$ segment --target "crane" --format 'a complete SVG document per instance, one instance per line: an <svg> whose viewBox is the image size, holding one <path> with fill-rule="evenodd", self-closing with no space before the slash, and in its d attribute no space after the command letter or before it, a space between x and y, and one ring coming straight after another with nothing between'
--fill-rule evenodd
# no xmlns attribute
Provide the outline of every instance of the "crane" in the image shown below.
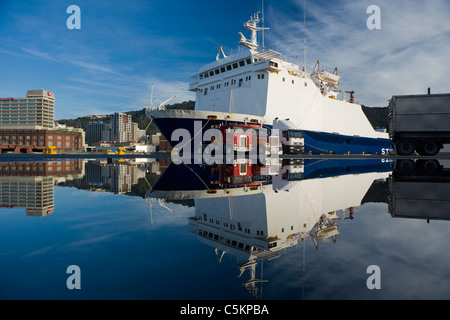
<svg viewBox="0 0 450 320"><path fill-rule="evenodd" d="M163 102L158 106L157 110L165 110L165 106L168 102L176 97L177 96L172 96L172 97ZM154 109L153 104L153 85L152 83L151 99L149 107L148 106L147 110Z"/></svg>
<svg viewBox="0 0 450 320"><path fill-rule="evenodd" d="M165 107L165 106L168 102L176 97L177 96L172 96L172 97L163 102L158 106L158 110L166 110Z"/></svg>
<svg viewBox="0 0 450 320"><path fill-rule="evenodd" d="M161 103L159 105L157 109L158 110L166 110L165 107L165 106L168 102L176 97L177 96L172 96L172 97ZM147 108L147 112L149 109L153 109L153 85L152 83L152 88L151 99L149 107ZM145 131L146 133L148 129L152 122L153 118L149 121L149 122L145 129Z"/></svg>
<svg viewBox="0 0 450 320"><path fill-rule="evenodd" d="M177 96L172 96L172 97L163 102L158 106L157 110L166 110L164 106L165 106L165 104L176 97ZM146 133L148 129L152 122L153 118L149 121L149 122L146 128L145 127L145 131ZM148 109L150 109L149 107ZM150 106L151 108L151 105Z"/></svg>

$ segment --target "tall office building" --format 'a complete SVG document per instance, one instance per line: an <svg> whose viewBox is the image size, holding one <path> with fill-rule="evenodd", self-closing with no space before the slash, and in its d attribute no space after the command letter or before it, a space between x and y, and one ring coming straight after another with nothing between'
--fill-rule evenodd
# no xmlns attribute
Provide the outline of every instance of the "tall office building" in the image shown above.
<svg viewBox="0 0 450 320"><path fill-rule="evenodd" d="M46 129L54 127L54 108L55 98L52 92L41 89L42 90L28 90L25 98L0 98L0 129Z"/></svg>
<svg viewBox="0 0 450 320"><path fill-rule="evenodd" d="M80 177L84 176L84 160L64 160L66 161L30 162L6 162L0 163L0 207L7 208L26 208L26 216L46 216L52 214L55 208L54 193L55 182L82 178Z"/></svg>
<svg viewBox="0 0 450 320"><path fill-rule="evenodd" d="M2 176L0 183L0 207L22 208L26 208L26 214L30 216L43 216L52 214L55 206L54 203L54 177L32 176Z"/></svg>
<svg viewBox="0 0 450 320"><path fill-rule="evenodd" d="M125 142L132 141L132 128L133 128L131 115L128 115L124 113L120 113L116 112L111 117L111 141L116 142Z"/></svg>
<svg viewBox="0 0 450 320"><path fill-rule="evenodd" d="M111 124L109 123L104 123L100 121L96 121L98 122L91 122L87 124L86 129L86 133L85 142L89 144L91 144L97 142L107 141L111 141Z"/></svg>
<svg viewBox="0 0 450 320"><path fill-rule="evenodd" d="M110 188L110 192L117 194L123 194L129 192L131 192L132 186L138 184L138 180L145 177L146 171L145 172L146 167L142 166L126 164L109 164L105 161L91 162L90 161L86 163L86 182L90 185L100 186L109 184Z"/></svg>
<svg viewBox="0 0 450 320"><path fill-rule="evenodd" d="M54 108L55 98L52 92L41 89L42 90L28 90L25 98L0 98L0 153L22 153L45 152L49 146L55 146L57 151L72 150L82 150L84 146L84 131L80 129L56 127L54 119Z"/></svg>

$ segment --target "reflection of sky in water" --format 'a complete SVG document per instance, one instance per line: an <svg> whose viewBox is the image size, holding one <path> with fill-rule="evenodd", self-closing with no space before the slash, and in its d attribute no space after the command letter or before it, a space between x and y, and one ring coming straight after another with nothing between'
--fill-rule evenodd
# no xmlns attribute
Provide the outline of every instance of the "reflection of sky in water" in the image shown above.
<svg viewBox="0 0 450 320"><path fill-rule="evenodd" d="M229 269L224 267L228 264L225 258L222 265L216 266L214 253L206 248L188 231L187 218L193 215L192 208L167 204L177 210L175 214L160 208L153 209L152 218L149 207L143 198L114 195L110 193L94 193L68 188L55 187L55 212L50 216L39 218L26 216L23 209L9 209L0 211L0 255L3 262L0 266L0 298L6 299L15 298L23 299L72 298L151 299L218 298L230 295L237 298L246 298L246 293L241 287L240 282L235 280L236 274L232 262ZM81 290L67 290L66 285L66 268L73 263L81 268Z"/></svg>
<svg viewBox="0 0 450 320"><path fill-rule="evenodd" d="M304 250L300 245L295 255L283 255L276 263L264 265L264 275L272 280L265 290L265 299L285 299L289 297L293 299L450 299L449 270L450 255L447 249L447 236L450 225L450 221L431 221L429 225L423 220L392 218L388 212L387 204L370 203L361 206L355 215L355 219L338 224L340 232L336 244L329 241L321 244L318 250L308 241ZM369 290L366 285L366 281L369 276L366 272L369 265L378 265L381 270L381 290Z"/></svg>
<svg viewBox="0 0 450 320"><path fill-rule="evenodd" d="M177 211L173 213L155 205L151 214L149 204L142 198L102 192L91 192L71 188L55 187L55 209L52 215L41 218L25 216L25 209L0 209L0 299L74 299L253 299L241 283L246 279L238 278L238 259L227 253L219 264L213 248L199 241L188 224L188 218L195 216L195 208L166 203L168 207ZM385 203L367 203L359 207L352 220L345 220L338 223L340 233L335 244L330 240L320 243L317 251L311 239L284 252L277 258L265 261L256 267L257 277L263 270L263 278L269 281L262 285L262 299L450 299L448 270L450 255L446 247L450 221L432 221L428 224L420 219L392 218ZM66 286L67 277L66 268L73 263L81 268L81 290L68 290ZM374 264L381 267L381 290L370 290L366 287L367 267Z"/></svg>

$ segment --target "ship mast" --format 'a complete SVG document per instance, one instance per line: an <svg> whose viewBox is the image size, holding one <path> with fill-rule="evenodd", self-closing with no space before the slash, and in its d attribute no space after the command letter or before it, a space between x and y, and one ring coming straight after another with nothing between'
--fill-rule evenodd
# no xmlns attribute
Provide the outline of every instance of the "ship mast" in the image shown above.
<svg viewBox="0 0 450 320"><path fill-rule="evenodd" d="M265 50L264 35L265 20L264 19L264 0L262 0L262 11L261 9L262 13L262 48L263 52Z"/></svg>
<svg viewBox="0 0 450 320"><path fill-rule="evenodd" d="M304 0L303 10L304 26L304 67L304 71L306 71L306 13L305 8L306 4L306 0Z"/></svg>
<svg viewBox="0 0 450 320"><path fill-rule="evenodd" d="M243 34L239 32L239 33L241 37L239 44L248 48L256 51L258 47L257 38L257 31L269 30L268 29L270 28L260 27L258 25L262 20L263 19L259 17L259 12L258 12L251 16L249 21L248 21L244 24L244 28L251 31L251 39L246 39L244 35Z"/></svg>

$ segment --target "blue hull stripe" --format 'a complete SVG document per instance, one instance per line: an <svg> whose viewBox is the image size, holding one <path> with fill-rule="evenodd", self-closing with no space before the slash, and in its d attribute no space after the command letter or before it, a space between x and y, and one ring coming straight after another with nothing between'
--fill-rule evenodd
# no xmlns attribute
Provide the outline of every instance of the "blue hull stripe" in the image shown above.
<svg viewBox="0 0 450 320"><path fill-rule="evenodd" d="M176 165L172 162L162 174L153 187L153 190L164 191L188 191L216 189L221 187L216 184L220 179L220 175L219 170L213 170L219 167L187 164ZM306 159L304 163L304 174L300 180L316 179L355 174L361 174L373 172L386 172L391 171L390 162L384 162L380 159L350 159L346 160L342 159L329 159L325 160L315 159ZM272 184L271 178L269 175L263 184Z"/></svg>
<svg viewBox="0 0 450 320"><path fill-rule="evenodd" d="M352 136L343 135L321 132L303 130L305 138L305 148L304 153L319 154L374 154L387 154L391 144L391 139L372 138ZM192 138L195 135L194 130L194 121L201 121L203 130L202 135L207 129L214 128L219 128L220 125L231 124L243 124L244 122L229 121L221 120L195 119L189 118L154 118L155 124L169 143L173 146L177 145L179 141L171 141L171 135L174 130L182 128L188 130ZM270 132L272 125L262 125Z"/></svg>
<svg viewBox="0 0 450 320"><path fill-rule="evenodd" d="M361 174L373 172L387 172L392 171L390 162L383 159L325 159L327 160L319 159L304 159L304 179L326 178L327 177L341 176L351 174Z"/></svg>
<svg viewBox="0 0 450 320"><path fill-rule="evenodd" d="M334 154L348 154L346 153L355 154L387 154L391 144L391 140L387 139L350 136L321 132L317 132L304 130L305 144L305 149L304 153L321 154L333 153Z"/></svg>

